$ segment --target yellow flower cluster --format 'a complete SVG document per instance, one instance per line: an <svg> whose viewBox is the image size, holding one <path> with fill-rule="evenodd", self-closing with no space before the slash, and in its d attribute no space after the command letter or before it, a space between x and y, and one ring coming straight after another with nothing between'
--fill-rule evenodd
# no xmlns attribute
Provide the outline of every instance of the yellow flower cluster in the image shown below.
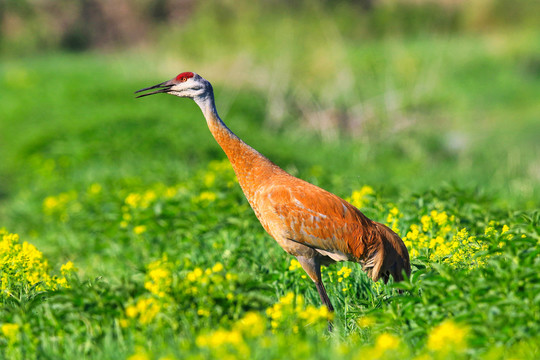
<svg viewBox="0 0 540 360"><path fill-rule="evenodd" d="M66 222L69 218L69 213L79 211L81 206L77 201L78 197L77 193L73 191L61 193L55 196L50 196L46 197L43 201L43 210L45 214L50 216L55 215L59 217L61 221Z"/></svg>
<svg viewBox="0 0 540 360"><path fill-rule="evenodd" d="M199 194L199 195L194 197L193 199L195 202L204 203L209 203L215 201L217 197L217 195L215 192L209 191L204 191Z"/></svg>
<svg viewBox="0 0 540 360"><path fill-rule="evenodd" d="M72 261L68 261L67 263L62 265L60 270L61 270L62 275L66 276L67 275L71 273L75 272L78 270L74 265Z"/></svg>
<svg viewBox="0 0 540 360"><path fill-rule="evenodd" d="M126 358L126 360L149 360L156 359L155 357L151 356L150 354L144 347L140 346L136 346L135 348L135 352L131 355ZM173 360L177 359L177 358L171 355L166 355L158 358L157 359L158 360Z"/></svg>
<svg viewBox="0 0 540 360"><path fill-rule="evenodd" d="M204 270L198 267L187 273L186 277L187 281L185 285L187 289L186 290L188 294L196 295L199 291L199 285L208 286L208 291L213 292L215 287L226 281L234 281L238 278L237 275L224 272L224 268L222 264L218 262L212 268L208 268ZM231 293L227 293L227 300L232 300L235 296Z"/></svg>
<svg viewBox="0 0 540 360"><path fill-rule="evenodd" d="M140 325L147 325L151 323L162 309L167 307L171 300L170 297L173 284L173 278L172 274L174 264L169 261L165 253L161 259L152 262L147 265L147 274L146 272L144 287L151 293L143 295L135 301L133 305L126 307L125 314L127 319L121 319L120 323L123 327L127 327L132 320L137 320Z"/></svg>
<svg viewBox="0 0 540 360"><path fill-rule="evenodd" d="M255 312L249 312L237 322L234 328L238 330L249 337L257 337L263 334L266 328L266 320L259 314Z"/></svg>
<svg viewBox="0 0 540 360"><path fill-rule="evenodd" d="M211 267L205 269L197 267L180 277L179 262L174 263L169 260L166 254L160 259L152 262L147 265L144 287L148 292L135 299L132 304L126 308L125 317L119 320L122 326L126 327L136 319L140 325L147 325L152 322L160 311L174 307L174 293L178 291L198 299L206 297L215 298L216 296L231 301L235 298L234 293L234 282L238 279L237 275L226 272L222 263L218 262ZM203 317L210 317L213 305L212 300L208 302L200 301L206 305L197 308L197 304L193 302L197 315Z"/></svg>
<svg viewBox="0 0 540 360"><path fill-rule="evenodd" d="M165 297L170 291L172 283L172 275L171 270L172 264L168 260L167 256L163 255L162 259L157 260L151 263L147 267L147 271L146 280L144 286L148 290L153 294L159 297Z"/></svg>
<svg viewBox="0 0 540 360"><path fill-rule="evenodd" d="M386 221L386 225L390 227L396 234L400 235L399 224L399 220L403 215L404 214L400 213L398 208L394 206L389 210Z"/></svg>
<svg viewBox="0 0 540 360"><path fill-rule="evenodd" d="M352 193L351 197L344 199L347 201L357 208L361 208L369 204L370 200L369 196L374 194L375 193L372 187L365 185L359 190L354 190Z"/></svg>
<svg viewBox="0 0 540 360"><path fill-rule="evenodd" d="M236 355L242 358L249 358L250 350L246 343L246 339L260 337L266 331L266 320L260 314L253 312L248 312L239 320L234 324L231 330L218 329L205 335L199 335L196 339L197 346L202 347L209 348L216 358L223 358L229 355Z"/></svg>
<svg viewBox="0 0 540 360"><path fill-rule="evenodd" d="M0 326L0 331L3 337L7 339L9 343L15 343L18 339L20 330L20 326L18 324L10 323L5 323Z"/></svg>
<svg viewBox="0 0 540 360"><path fill-rule="evenodd" d="M229 331L220 329L205 335L199 335L196 339L196 346L210 348L215 359L228 358L249 358L250 350L243 337L241 332L235 329Z"/></svg>
<svg viewBox="0 0 540 360"><path fill-rule="evenodd" d="M375 349L376 349L382 353L383 353L389 350L394 350L398 348L400 343L400 341L398 337L392 334L386 333L381 333L377 338L375 344Z"/></svg>
<svg viewBox="0 0 540 360"><path fill-rule="evenodd" d="M337 272L338 278L338 282L342 282L344 278L345 279L349 277L352 271L352 269L346 266L344 266L339 270Z"/></svg>
<svg viewBox="0 0 540 360"><path fill-rule="evenodd" d="M253 338L257 338L264 334L266 327L266 320L260 314L253 312L248 312L239 320L234 324L231 330L219 329L207 334L199 335L196 339L197 346L201 348L207 348L211 350L215 358L226 358L233 355L233 358L249 358L250 350L245 339Z"/></svg>
<svg viewBox="0 0 540 360"><path fill-rule="evenodd" d="M136 208L144 209L148 208L157 198L156 192L153 188L142 193L130 193L125 199L125 204L131 208L138 209Z"/></svg>
<svg viewBox="0 0 540 360"><path fill-rule="evenodd" d="M260 343L270 342L269 338L264 336L265 332L267 328L268 320L259 314L254 312L248 312L244 317L237 321L230 330L219 329L204 335L199 335L196 339L197 346L201 348L208 348L212 353L215 358L248 358L250 353L250 349L247 344L247 340L252 339L259 339ZM267 309L266 313L270 321L272 332L276 332L281 326L292 329L293 333L298 333L301 329L311 325L321 325L326 326L329 319L331 319L331 315L324 306L319 308L311 305L304 306L304 298L300 295L295 295L292 293L288 293L275 304Z"/></svg>
<svg viewBox="0 0 540 360"><path fill-rule="evenodd" d="M301 264L294 258L290 260L289 271L294 271L302 268Z"/></svg>
<svg viewBox="0 0 540 360"><path fill-rule="evenodd" d="M149 360L151 359L148 353L145 349L141 347L137 347L135 353L129 356L126 360Z"/></svg>
<svg viewBox="0 0 540 360"><path fill-rule="evenodd" d="M138 225L133 228L133 232L137 235L139 235L147 231L147 226L145 225Z"/></svg>
<svg viewBox="0 0 540 360"><path fill-rule="evenodd" d="M120 228L127 228L130 223L134 218L138 211L149 209L148 208L158 201L171 199L177 196L177 195L186 191L185 185L180 184L168 187L161 183L156 183L146 190L139 192L132 192L127 195L124 200L124 204L122 207L122 219L120 223ZM147 228L145 225L138 225L133 227L133 232L138 235L146 232Z"/></svg>
<svg viewBox="0 0 540 360"><path fill-rule="evenodd" d="M137 319L140 324L145 325L151 323L162 308L162 304L153 298L140 298L135 304L127 307L126 310L126 315L128 319ZM127 326L128 323L124 322L120 322L123 326Z"/></svg>
<svg viewBox="0 0 540 360"><path fill-rule="evenodd" d="M378 335L375 339L374 345L363 348L361 352L361 357L368 359L383 359L388 358L392 359L397 358L407 358L406 353L406 347L402 346L403 342L395 335L387 332L385 332Z"/></svg>
<svg viewBox="0 0 540 360"><path fill-rule="evenodd" d="M338 283L342 283L344 279L347 279L350 275L352 273L352 269L346 266L344 266L339 270L337 272L338 280L337 278ZM350 288L350 284L345 284L347 285L342 285L344 286L340 289L344 292L347 292Z"/></svg>
<svg viewBox="0 0 540 360"><path fill-rule="evenodd" d="M271 321L271 326L274 331L282 325L284 325L292 319L299 319L301 325L306 326L309 324L319 324L324 323L331 318L333 314L328 312L327 308L324 305L318 308L312 305L304 306L304 299L302 295L295 295L291 292L290 292L281 298L279 302L268 308L265 312ZM299 332L298 324L293 325L293 332Z"/></svg>
<svg viewBox="0 0 540 360"><path fill-rule="evenodd" d="M447 320L432 329L429 335L427 345L428 350L444 352L455 351L459 351L465 349L467 345L466 340L468 330L464 327L457 324L451 320Z"/></svg>
<svg viewBox="0 0 540 360"><path fill-rule="evenodd" d="M456 267L461 266L476 267L484 264L485 259L479 259L475 258L475 254L483 250L487 249L487 244L479 240L474 236L470 236L465 228L459 229L458 224L454 216L450 216L444 211L440 212L433 210L427 215L422 216L420 220L420 224L414 224L410 226L409 230L403 240L409 251L412 258L423 256L427 257L430 261L446 263Z"/></svg>
<svg viewBox="0 0 540 360"><path fill-rule="evenodd" d="M375 324L375 318L374 318L370 316L362 316L357 319L357 323L359 327L363 328L367 328L370 327Z"/></svg>
<svg viewBox="0 0 540 360"><path fill-rule="evenodd" d="M20 244L18 235L10 233L0 228L0 288L3 294L8 293L21 286L27 285L30 287L38 283L37 290L53 290L59 287L67 287L67 282L66 275L70 272L76 270L70 261L62 267L62 272L64 276L59 277L50 275L48 262L37 248L27 242Z"/></svg>

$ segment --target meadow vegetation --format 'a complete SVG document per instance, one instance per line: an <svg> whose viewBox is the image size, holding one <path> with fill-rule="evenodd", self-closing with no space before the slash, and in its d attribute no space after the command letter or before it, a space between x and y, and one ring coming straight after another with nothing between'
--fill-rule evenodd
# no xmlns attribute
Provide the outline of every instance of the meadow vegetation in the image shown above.
<svg viewBox="0 0 540 360"><path fill-rule="evenodd" d="M344 1L335 7L303 5L295 9L248 4L240 9L225 1L204 3L181 28L165 24L154 28L155 42L121 50L74 53L55 51L22 56L4 50L0 64L0 358L170 359L287 358L295 359L430 358L532 359L540 354L540 164L539 159L540 29L521 7L514 12L523 21L514 24L492 8L439 8L432 4L416 8L384 7L365 12ZM284 169L343 197L373 219L385 223L401 235L410 251L413 268L411 278L399 284L372 283L356 264L340 263L323 269L323 279L337 312L331 315L322 307L316 290L299 265L266 234L252 212L222 151L211 137L199 109L192 102L165 95L133 100L132 91L163 81L187 69L197 71L213 83L219 112L232 130ZM334 320L334 332L327 332L327 318Z"/></svg>

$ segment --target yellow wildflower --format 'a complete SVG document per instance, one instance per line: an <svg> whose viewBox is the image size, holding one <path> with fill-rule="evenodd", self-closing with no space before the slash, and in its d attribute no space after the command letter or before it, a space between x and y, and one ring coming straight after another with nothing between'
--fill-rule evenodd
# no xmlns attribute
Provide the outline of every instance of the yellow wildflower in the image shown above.
<svg viewBox="0 0 540 360"><path fill-rule="evenodd" d="M354 206L358 208L364 207L369 201L368 195L373 195L374 193L374 189L369 186L363 186L360 190L356 190L352 193L351 197L346 199L348 201Z"/></svg>
<svg viewBox="0 0 540 360"><path fill-rule="evenodd" d="M49 196L44 199L43 204L43 209L44 213L48 215L57 214L62 218L67 218L68 216L66 212L69 204L73 205L73 203L77 197L77 193L73 191L62 193L55 196Z"/></svg>
<svg viewBox="0 0 540 360"><path fill-rule="evenodd" d="M297 260L293 258L294 259L291 259L289 267L289 271L293 271L297 269L301 268L301 264Z"/></svg>
<svg viewBox="0 0 540 360"><path fill-rule="evenodd" d="M294 293L290 292L285 295L285 296L280 299L280 303L287 305L288 305L292 304L295 298Z"/></svg>
<svg viewBox="0 0 540 360"><path fill-rule="evenodd" d="M337 273L337 275L342 276L344 278L348 278L350 275L352 271L352 269L346 266L343 266Z"/></svg>
<svg viewBox="0 0 540 360"><path fill-rule="evenodd" d="M215 272L220 272L224 269L223 265L219 262L217 263L212 267L212 271Z"/></svg>
<svg viewBox="0 0 540 360"><path fill-rule="evenodd" d="M211 172L207 172L204 176L204 182L205 186L209 188L213 186L214 185L216 176L215 173Z"/></svg>
<svg viewBox="0 0 540 360"><path fill-rule="evenodd" d="M375 324L375 320L373 317L369 316L364 316L357 319L357 325L363 328L369 327Z"/></svg>
<svg viewBox="0 0 540 360"><path fill-rule="evenodd" d="M41 282L42 283L35 289L39 290L54 289L60 287L68 286L65 278L52 277L49 273L49 266L47 261L39 250L34 246L26 242L19 244L19 235L7 233L4 229L0 229L0 261L0 289L5 291L25 283L31 285Z"/></svg>
<svg viewBox="0 0 540 360"><path fill-rule="evenodd" d="M1 325L0 330L3 336L9 340L9 342L14 342L17 340L19 332L20 327L18 324L10 323L5 323Z"/></svg>
<svg viewBox="0 0 540 360"><path fill-rule="evenodd" d="M129 325L129 321L126 319L119 319L119 325L123 328L127 328Z"/></svg>
<svg viewBox="0 0 540 360"><path fill-rule="evenodd" d="M129 356L126 360L150 360L150 356L148 354L143 348L139 347L137 347L136 351L133 355Z"/></svg>
<svg viewBox="0 0 540 360"><path fill-rule="evenodd" d="M165 190L164 194L165 198L169 199L174 197L178 193L178 189L174 187L169 187Z"/></svg>
<svg viewBox="0 0 540 360"><path fill-rule="evenodd" d="M388 350L395 350L399 347L400 341L398 337L394 335L388 333L384 333L380 335L376 339L375 343L375 347L378 351L383 352L387 351Z"/></svg>
<svg viewBox="0 0 540 360"><path fill-rule="evenodd" d="M139 225L137 226L136 226L133 230L135 234L139 235L145 232L146 232L147 228L145 225Z"/></svg>
<svg viewBox="0 0 540 360"><path fill-rule="evenodd" d="M167 255L162 255L164 256L160 259L152 262L148 265L148 269L146 277L146 281L144 285L150 292L160 297L164 297L169 292L172 282L171 268L172 264L168 260Z"/></svg>
<svg viewBox="0 0 540 360"><path fill-rule="evenodd" d="M129 206L136 209L141 201L141 195L137 193L131 193L126 197L125 202L128 206Z"/></svg>
<svg viewBox="0 0 540 360"><path fill-rule="evenodd" d="M399 227L399 220L403 215L399 212L398 208L394 206L389 211L389 213L386 220L386 225L388 226L395 232L399 235L400 234Z"/></svg>
<svg viewBox="0 0 540 360"><path fill-rule="evenodd" d="M235 329L239 330L239 331L247 336L253 337L257 337L263 334L266 327L265 320L261 315L255 312L249 312L235 324Z"/></svg>
<svg viewBox="0 0 540 360"><path fill-rule="evenodd" d="M150 323L160 311L160 305L156 301L156 300L152 298L146 299L141 299L137 302L136 307L139 318L140 323L144 325Z"/></svg>
<svg viewBox="0 0 540 360"><path fill-rule="evenodd" d="M448 215L444 211L439 213L435 210L434 210L430 212L432 218L437 225L442 226L446 223L448 219Z"/></svg>
<svg viewBox="0 0 540 360"><path fill-rule="evenodd" d="M77 271L77 269L74 265L72 261L68 261L68 262L62 265L60 270L61 270L62 275L66 275L69 273Z"/></svg>
<svg viewBox="0 0 540 360"><path fill-rule="evenodd" d="M43 203L43 206L46 213L49 213L53 211L58 207L59 203L59 202L56 197L52 196L47 196L49 197L46 197Z"/></svg>
<svg viewBox="0 0 540 360"><path fill-rule="evenodd" d="M146 207L157 198L157 195L155 191L153 190L148 190L144 193L143 198L143 203L144 207Z"/></svg>
<svg viewBox="0 0 540 360"><path fill-rule="evenodd" d="M98 194L102 191L102 187L101 185L97 183L92 183L94 184L91 184L88 190L89 193L93 195L97 195Z"/></svg>
<svg viewBox="0 0 540 360"><path fill-rule="evenodd" d="M200 193L200 195L195 199L200 202L206 201L207 202L212 202L216 200L217 196L214 192L208 191L204 191Z"/></svg>
<svg viewBox="0 0 540 360"><path fill-rule="evenodd" d="M200 316L209 317L211 312L206 309L198 309L197 314Z"/></svg>
<svg viewBox="0 0 540 360"><path fill-rule="evenodd" d="M234 329L230 331L220 329L205 335L199 335L196 339L197 346L202 347L206 347L215 352L214 355L218 354L223 355L222 350L232 355L229 351L233 350L236 354L231 358L249 358L250 351L243 338L241 333L237 330Z"/></svg>
<svg viewBox="0 0 540 360"><path fill-rule="evenodd" d="M135 318L137 316L138 312L137 307L132 305L126 308L126 316L130 318Z"/></svg>
<svg viewBox="0 0 540 360"><path fill-rule="evenodd" d="M428 337L427 348L434 351L446 351L463 349L466 345L467 330L463 326L459 326L451 320L447 320L432 329L432 330Z"/></svg>
<svg viewBox="0 0 540 360"><path fill-rule="evenodd" d="M425 232L429 230L431 226L431 217L426 215L425 215L421 217L422 230Z"/></svg>
<svg viewBox="0 0 540 360"><path fill-rule="evenodd" d="M193 271L189 272L186 276L189 282L195 282L202 277L203 273L202 269L198 267L196 267Z"/></svg>

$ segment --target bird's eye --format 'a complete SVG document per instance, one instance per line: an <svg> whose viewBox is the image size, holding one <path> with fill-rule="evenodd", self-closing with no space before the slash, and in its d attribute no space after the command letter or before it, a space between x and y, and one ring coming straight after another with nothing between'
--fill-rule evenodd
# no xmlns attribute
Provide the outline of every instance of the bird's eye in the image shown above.
<svg viewBox="0 0 540 360"><path fill-rule="evenodd" d="M183 82L187 81L187 78L186 77L182 77L180 81Z"/></svg>

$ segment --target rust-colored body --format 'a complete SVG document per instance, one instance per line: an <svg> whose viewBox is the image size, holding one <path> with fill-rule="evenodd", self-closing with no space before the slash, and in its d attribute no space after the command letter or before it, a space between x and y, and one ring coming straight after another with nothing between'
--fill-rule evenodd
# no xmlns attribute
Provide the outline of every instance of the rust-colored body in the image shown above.
<svg viewBox="0 0 540 360"><path fill-rule="evenodd" d="M386 226L369 219L350 203L327 191L287 173L240 139L225 126L212 105L208 108L202 107L210 130L216 140L225 152L232 165L244 194L265 230L273 237L286 252L298 258L304 269L315 283L322 283L320 272L320 265L340 261L353 261L361 263L364 269L375 282L382 277L386 283L391 274L397 282L403 279L402 270L409 276L410 268L408 251L399 236Z"/></svg>
<svg viewBox="0 0 540 360"><path fill-rule="evenodd" d="M219 118L214 103L213 93L211 85L197 74L189 73L182 73L175 79L143 90L162 88L167 90L153 92L167 92L180 96L193 98L202 110L211 133L224 151L231 163L243 192L265 230L272 236L285 251L296 257L306 272L315 283L322 300L329 309L333 308L322 283L320 265L339 261L352 261L361 263L363 268L375 282L382 277L386 283L391 274L396 281L402 280L404 273L409 275L411 271L408 252L401 238L385 225L370 220L356 208L344 200L333 194L287 173L240 139ZM187 79L185 74L192 74Z"/></svg>

